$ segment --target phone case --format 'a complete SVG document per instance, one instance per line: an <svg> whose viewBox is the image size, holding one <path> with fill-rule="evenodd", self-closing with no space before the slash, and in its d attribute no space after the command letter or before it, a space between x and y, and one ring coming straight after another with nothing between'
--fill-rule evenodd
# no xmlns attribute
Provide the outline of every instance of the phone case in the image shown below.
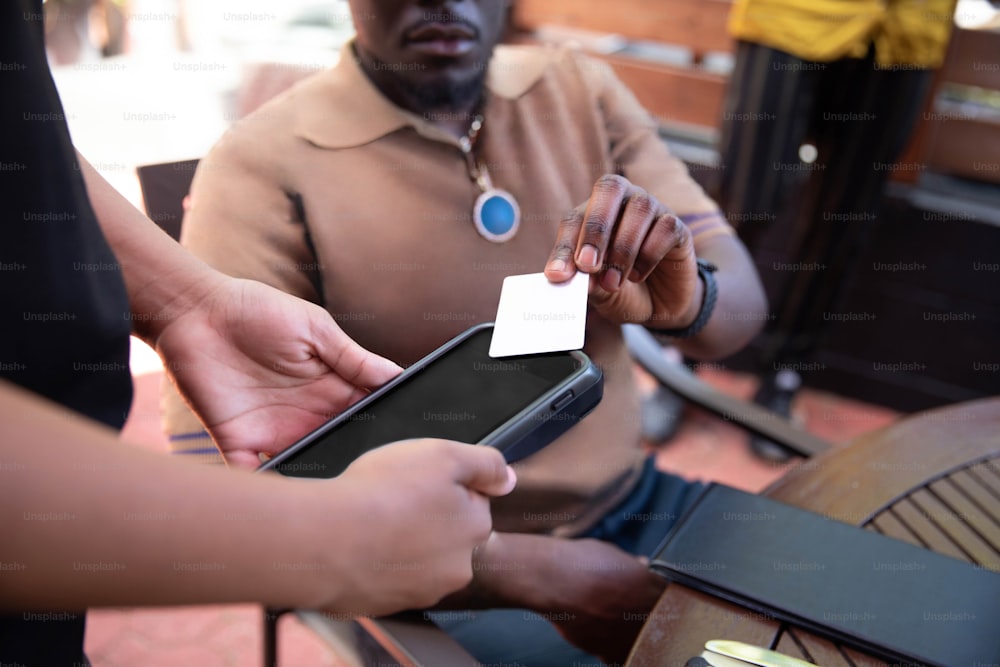
<svg viewBox="0 0 1000 667"><path fill-rule="evenodd" d="M549 444L577 423L597 406L603 395L603 373L582 351L565 352L580 362L580 367L556 386L534 400L527 402L519 412L475 443L494 447L502 452L508 462L513 462L529 455ZM485 323L468 329L412 365L395 378L362 399L261 466L258 470L270 470L314 444L332 430L404 383L466 340L482 331L492 329L493 323ZM502 363L503 359L492 360Z"/></svg>

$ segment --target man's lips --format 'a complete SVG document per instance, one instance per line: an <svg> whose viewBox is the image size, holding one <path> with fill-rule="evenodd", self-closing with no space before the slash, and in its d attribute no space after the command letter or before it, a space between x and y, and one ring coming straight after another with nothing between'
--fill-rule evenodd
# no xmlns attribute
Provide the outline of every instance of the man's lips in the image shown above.
<svg viewBox="0 0 1000 667"><path fill-rule="evenodd" d="M473 40L476 36L475 31L462 23L452 22L445 23L437 22L422 23L406 33L407 40L412 42L417 41L460 40Z"/></svg>
<svg viewBox="0 0 1000 667"><path fill-rule="evenodd" d="M462 55L470 51L475 45L477 36L475 30L461 23L451 23L430 22L422 24L406 32L405 37L407 45L429 55L442 56L451 56Z"/></svg>

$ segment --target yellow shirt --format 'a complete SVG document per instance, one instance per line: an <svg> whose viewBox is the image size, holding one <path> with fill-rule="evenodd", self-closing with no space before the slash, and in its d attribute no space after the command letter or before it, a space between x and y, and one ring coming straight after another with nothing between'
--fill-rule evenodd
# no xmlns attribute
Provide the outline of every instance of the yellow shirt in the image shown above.
<svg viewBox="0 0 1000 667"><path fill-rule="evenodd" d="M870 44L874 43L877 63L882 66L902 65L933 68L941 66L952 27L956 0L735 0L730 16L730 31L736 39L762 44L810 61L827 62L843 58L860 58L865 56Z"/></svg>

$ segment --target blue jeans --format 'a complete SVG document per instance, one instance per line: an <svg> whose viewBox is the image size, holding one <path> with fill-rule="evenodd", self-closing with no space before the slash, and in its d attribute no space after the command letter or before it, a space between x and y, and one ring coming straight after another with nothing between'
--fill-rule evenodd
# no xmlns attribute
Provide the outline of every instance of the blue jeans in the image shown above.
<svg viewBox="0 0 1000 667"><path fill-rule="evenodd" d="M537 614L526 609L497 609L481 611L429 613L432 618L484 666L509 667L599 667L604 664L598 659L567 643L550 623ZM635 490L618 506L582 537L598 539L612 543L631 554L651 556L678 519L704 489L704 485L655 470L653 459L649 457Z"/></svg>

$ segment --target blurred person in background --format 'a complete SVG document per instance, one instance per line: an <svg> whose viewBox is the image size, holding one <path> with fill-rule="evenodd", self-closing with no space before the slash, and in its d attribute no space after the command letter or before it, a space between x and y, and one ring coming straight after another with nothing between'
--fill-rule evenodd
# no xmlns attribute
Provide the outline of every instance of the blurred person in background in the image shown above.
<svg viewBox="0 0 1000 667"><path fill-rule="evenodd" d="M788 218L795 222L787 262L798 270L780 278L781 296L773 305L776 317L768 321L758 367L760 384L754 401L785 416L791 415L794 398L802 382L800 372L813 366L815 350L822 344L824 314L836 312L878 216L884 186L909 139L928 92L934 68L941 66L952 30L955 0L734 0L729 29L738 42L721 124L721 178L719 200L747 247L757 256L767 233ZM752 449L764 459L785 460L789 454L769 440L755 435L751 442ZM808 162L799 158L804 143L815 146L816 156ZM899 165L910 170L920 165Z"/></svg>
<svg viewBox="0 0 1000 667"><path fill-rule="evenodd" d="M69 65L124 53L126 46L126 26L127 4L124 0L48 0L44 5L44 20L47 51L54 65Z"/></svg>

